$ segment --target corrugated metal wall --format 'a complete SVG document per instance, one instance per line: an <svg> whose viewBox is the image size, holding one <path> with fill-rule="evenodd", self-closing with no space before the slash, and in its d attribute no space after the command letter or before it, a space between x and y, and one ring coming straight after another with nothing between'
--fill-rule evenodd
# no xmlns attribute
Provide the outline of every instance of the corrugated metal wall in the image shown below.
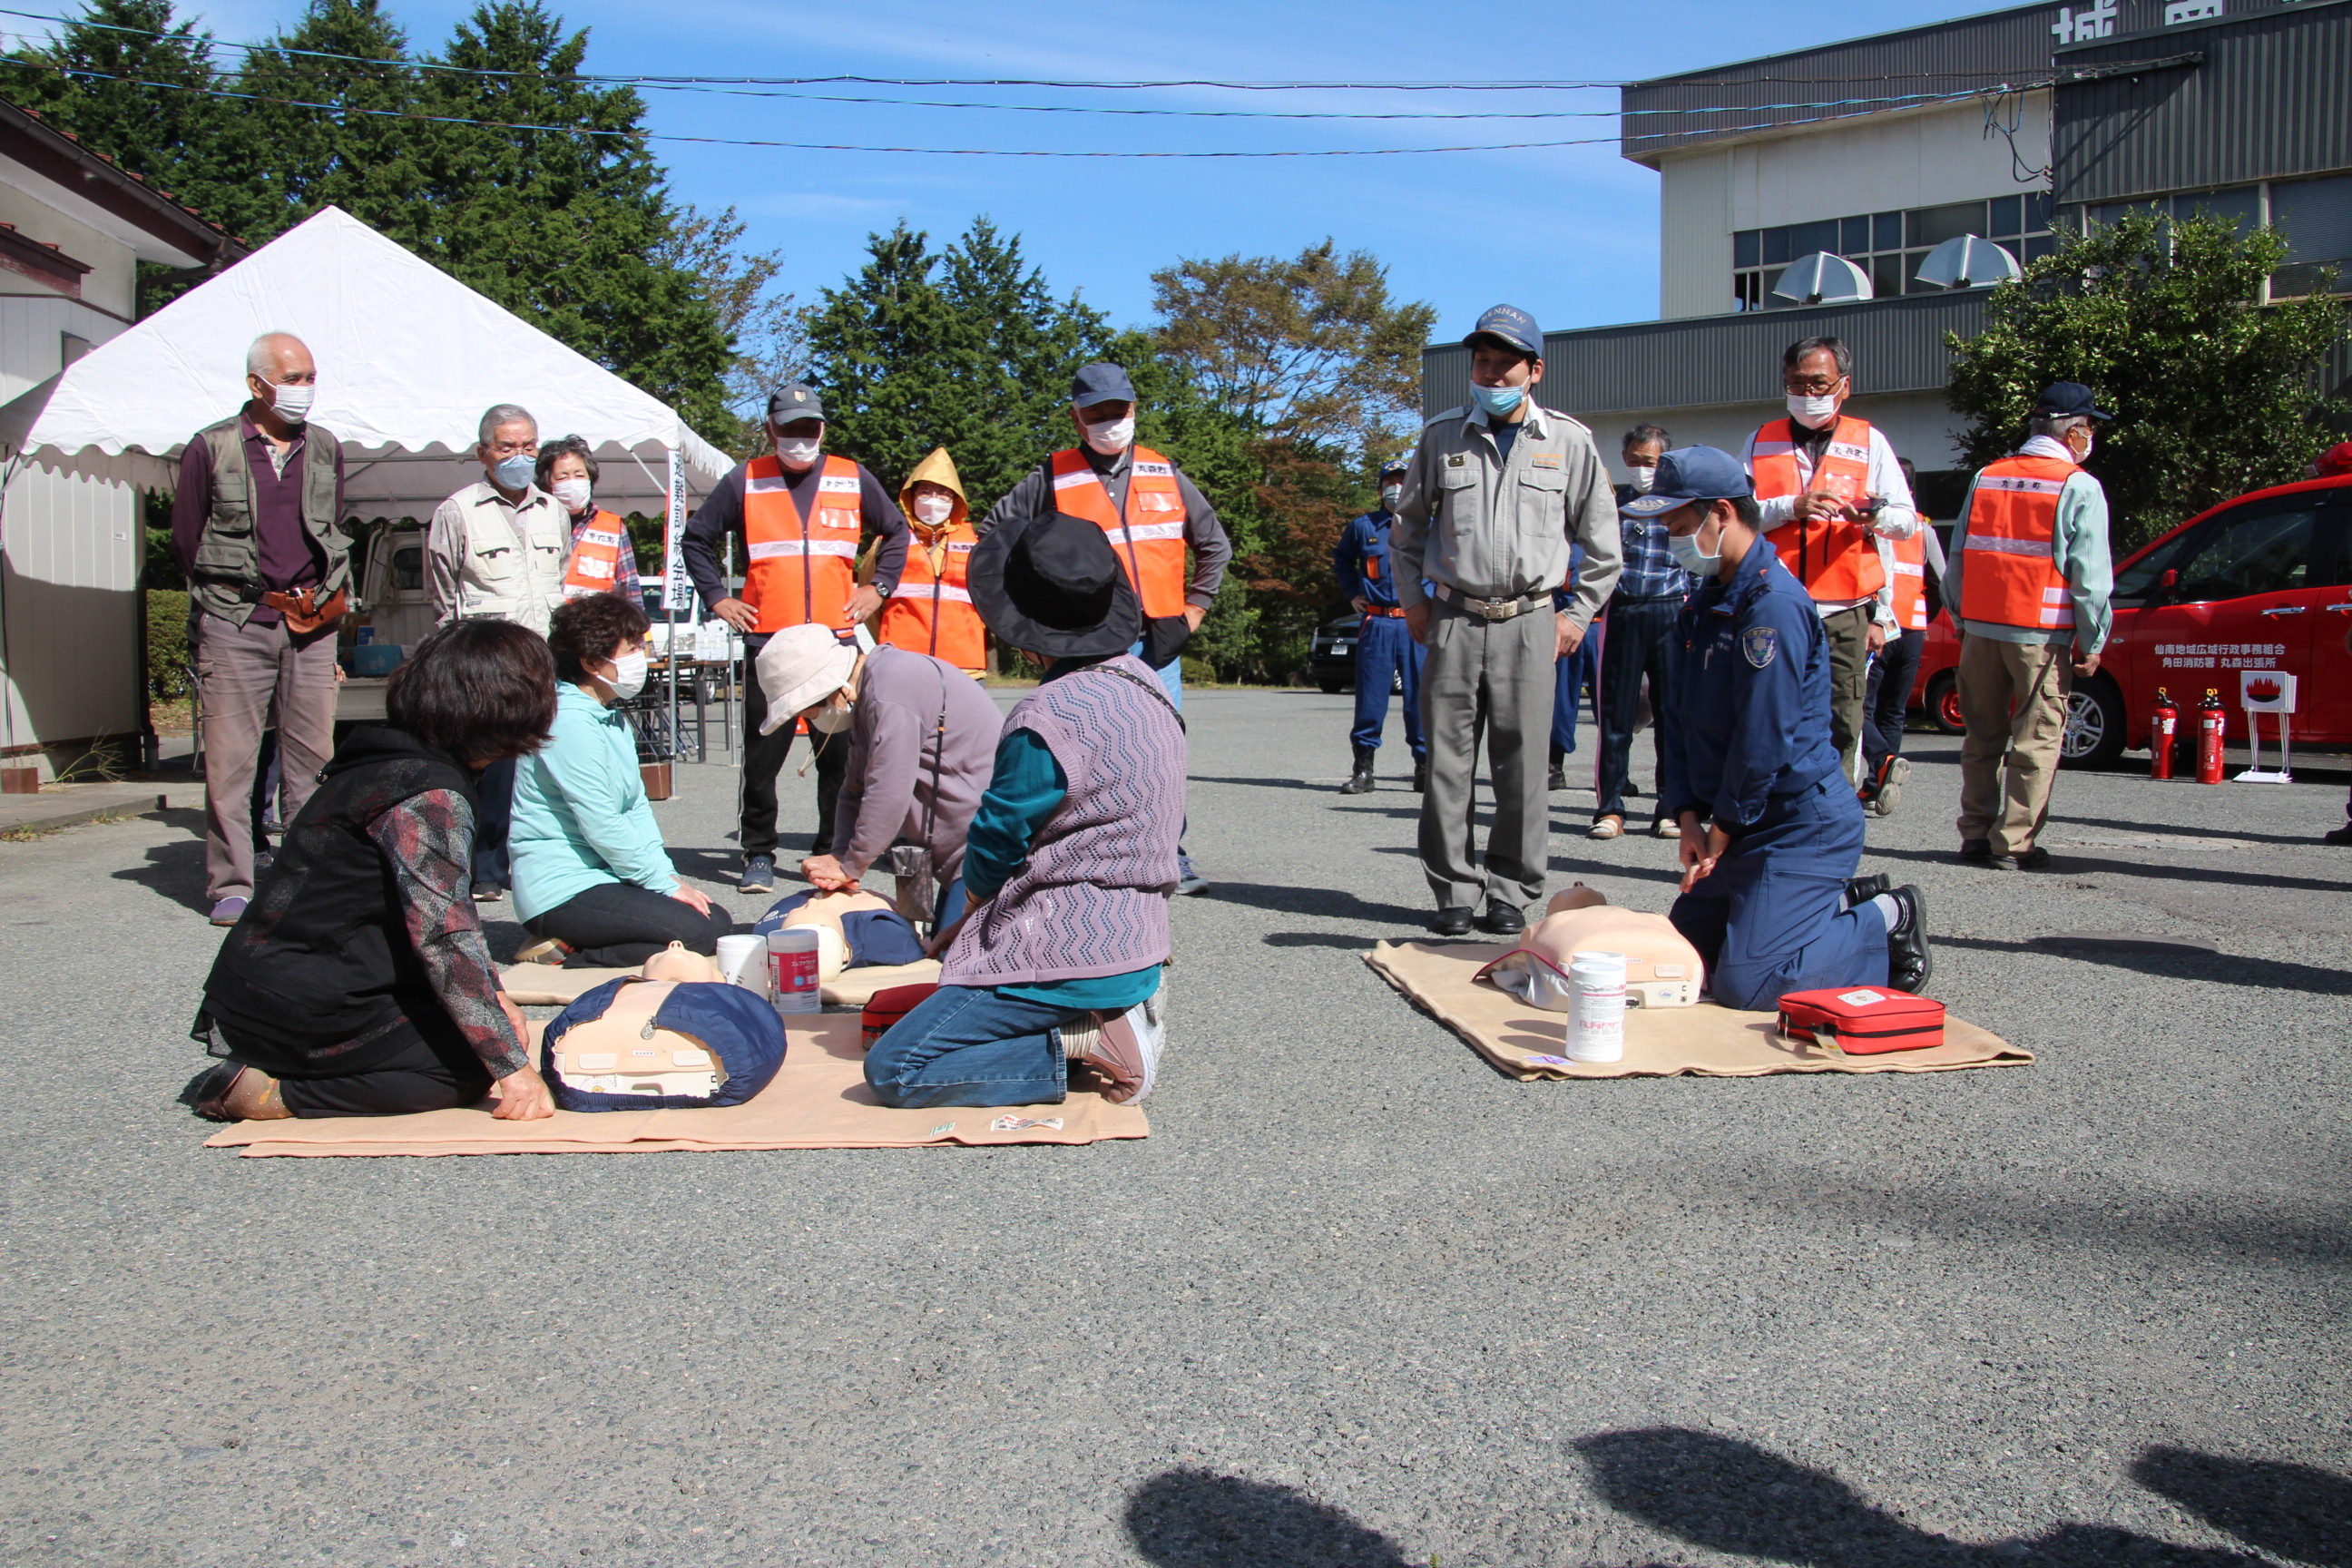
<svg viewBox="0 0 2352 1568"><path fill-rule="evenodd" d="M0 582L0 743L14 747L134 735L143 724L135 665L139 642L138 573L142 545L135 494L128 486L25 469L0 494L0 528L5 528L5 582ZM12 398L62 368L62 333L70 332L95 345L122 331L121 323L69 300L19 296L0 297L0 402Z"/></svg>
<svg viewBox="0 0 2352 1568"><path fill-rule="evenodd" d="M1982 331L1986 290L1857 304L1647 322L1546 335L1544 405L1580 412L1646 411L1778 400L1781 352L1804 336L1826 335L1843 338L1855 355L1858 395L1941 389L1948 373L1947 331L1970 338ZM1430 415L1468 401L1469 351L1453 344L1423 351L1424 411Z"/></svg>
<svg viewBox="0 0 2352 1568"><path fill-rule="evenodd" d="M2352 2L2314 0L2299 9L2261 12L2137 40L2104 43L2061 51L2060 65L2072 68L2195 51L2206 56L2203 64L2064 86L2056 90L2053 143L2054 195L2061 202L2102 202L2352 167Z"/></svg>

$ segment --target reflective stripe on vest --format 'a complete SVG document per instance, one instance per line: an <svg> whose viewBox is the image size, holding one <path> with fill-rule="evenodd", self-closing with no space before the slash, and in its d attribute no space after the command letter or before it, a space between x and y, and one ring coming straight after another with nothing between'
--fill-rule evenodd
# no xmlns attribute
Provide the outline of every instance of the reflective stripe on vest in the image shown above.
<svg viewBox="0 0 2352 1568"><path fill-rule="evenodd" d="M625 523L616 515L599 510L575 530L573 551L562 584L565 598L619 591L618 571L622 547L626 539Z"/></svg>
<svg viewBox="0 0 2352 1568"><path fill-rule="evenodd" d="M1051 460L1056 510L1095 522L1110 539L1128 569L1146 616L1159 619L1185 612L1186 555L1184 503L1172 464L1160 455L1137 445L1131 450L1132 461L1124 518L1113 508L1108 492L1080 449L1057 452Z"/></svg>
<svg viewBox="0 0 2352 1568"><path fill-rule="evenodd" d="M2028 628L2062 629L2074 626L2072 595L2054 558L2055 524L2060 494L2077 468L2070 462L2042 457L2011 456L1988 466L1978 477L1962 546L1962 603L1956 613L1965 621Z"/></svg>
<svg viewBox="0 0 2352 1568"><path fill-rule="evenodd" d="M851 630L846 608L855 586L855 563L862 523L861 481L856 463L845 458L827 456L823 460L814 517L804 521L793 501L781 460L771 455L753 459L746 468L743 515L747 568L743 599L757 614L756 634L769 634L800 624L816 624L844 634Z"/></svg>
<svg viewBox="0 0 2352 1568"><path fill-rule="evenodd" d="M937 545L927 542L921 531L913 527L901 577L881 610L877 636L884 644L931 656L972 674L984 670L986 663L986 632L966 586L970 557L978 537L968 522L960 521L946 531Z"/></svg>
<svg viewBox="0 0 2352 1568"><path fill-rule="evenodd" d="M1847 521L1791 521L1763 535L1773 545L1780 563L1796 575L1817 602L1848 605L1874 595L1885 582L1884 568L1866 526ZM1808 485L1800 478L1793 423L1783 417L1759 430L1753 447L1754 490L1759 501L1795 497L1810 489L1854 503L1868 500L1870 425L1860 419L1841 415Z"/></svg>
<svg viewBox="0 0 2352 1568"><path fill-rule="evenodd" d="M1904 630L1923 629L1928 625L1925 592L1925 561L1924 534L1927 525L1923 519L1918 531L1906 538L1891 542L1895 562L1891 590L1897 627Z"/></svg>

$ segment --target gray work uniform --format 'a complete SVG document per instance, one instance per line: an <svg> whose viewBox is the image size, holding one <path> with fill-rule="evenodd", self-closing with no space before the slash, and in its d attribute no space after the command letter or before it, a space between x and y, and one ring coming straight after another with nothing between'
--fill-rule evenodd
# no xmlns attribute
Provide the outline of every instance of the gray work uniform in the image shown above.
<svg viewBox="0 0 2352 1568"><path fill-rule="evenodd" d="M1622 569L1620 528L1612 485L1586 426L1562 413L1531 405L1505 457L1483 410L1455 407L1428 422L1407 474L1391 542L1399 601L1409 610L1426 602L1431 612L1421 697L1430 769L1418 836L1425 874L1441 908L1476 907L1480 897L1522 908L1541 898L1548 870L1548 745L1554 701L1557 623L1549 595L1569 579L1572 543L1585 550L1566 616L1588 629ZM1475 858L1473 802L1477 745L1484 730L1496 805L1483 871Z"/></svg>

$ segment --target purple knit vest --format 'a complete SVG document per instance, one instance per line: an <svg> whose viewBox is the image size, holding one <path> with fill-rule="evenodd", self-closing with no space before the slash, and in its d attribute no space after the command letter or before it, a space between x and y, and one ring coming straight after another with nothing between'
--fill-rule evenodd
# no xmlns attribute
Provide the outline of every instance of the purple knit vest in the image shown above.
<svg viewBox="0 0 2352 1568"><path fill-rule="evenodd" d="M1168 901L1178 878L1177 851L1183 819L1186 758L1183 732L1154 672L1132 656L1125 655L1045 682L1015 706L1005 730L1027 729L1045 743L1068 780L1068 795L1034 837L1026 864L966 921L946 955L940 982L961 986L1026 984L1127 973L1167 960L1171 951Z"/></svg>

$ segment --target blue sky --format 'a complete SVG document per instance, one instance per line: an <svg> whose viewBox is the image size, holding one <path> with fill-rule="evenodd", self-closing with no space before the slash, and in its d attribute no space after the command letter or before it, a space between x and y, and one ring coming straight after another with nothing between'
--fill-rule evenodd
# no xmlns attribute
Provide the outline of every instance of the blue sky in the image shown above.
<svg viewBox="0 0 2352 1568"><path fill-rule="evenodd" d="M785 282L805 301L859 264L866 234L903 218L944 242L980 213L1016 234L1058 292L1076 289L1124 325L1150 320L1150 271L1183 256L1289 254L1327 237L1381 257L1398 294L1436 305L1441 336L1461 333L1485 305L1507 299L1554 328L1650 319L1657 313L1656 174L1622 159L1610 141L1544 151L1271 160L1097 160L939 157L656 144L678 198L707 209L734 205L758 246L785 251ZM1892 0L1869 7L1709 1L1474 7L1367 0L1269 5L1215 0L1168 5L907 1L821 5L754 0L572 0L557 7L570 25L592 28L588 69L655 73L1317 80L1620 79L1675 72L1966 14L1950 0ZM656 132L808 142L999 148L1351 148L1614 138L1616 93L1126 92L817 88L805 91L1140 108L1372 111L1600 110L1598 118L1374 122L1174 119L856 105L668 92L647 93ZM222 39L257 39L300 13L299 0L181 0ZM386 0L419 47L436 47L470 3Z"/></svg>

